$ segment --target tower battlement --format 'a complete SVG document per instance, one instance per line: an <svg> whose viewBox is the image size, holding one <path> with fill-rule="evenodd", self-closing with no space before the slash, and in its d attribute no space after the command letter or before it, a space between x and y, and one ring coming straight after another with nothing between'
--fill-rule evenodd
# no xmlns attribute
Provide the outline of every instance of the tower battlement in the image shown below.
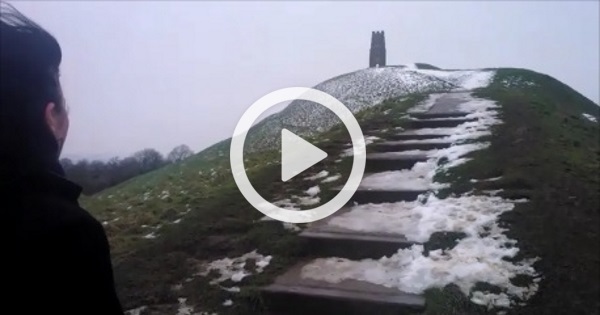
<svg viewBox="0 0 600 315"><path fill-rule="evenodd" d="M369 67L381 67L386 66L386 55L385 42L384 31L373 31L372 33L370 53L369 62Z"/></svg>

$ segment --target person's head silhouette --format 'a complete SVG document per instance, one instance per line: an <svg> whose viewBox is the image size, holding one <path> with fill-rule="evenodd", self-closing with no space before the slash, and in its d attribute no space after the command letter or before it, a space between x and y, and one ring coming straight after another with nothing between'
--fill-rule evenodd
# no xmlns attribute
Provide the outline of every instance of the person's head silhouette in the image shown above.
<svg viewBox="0 0 600 315"><path fill-rule="evenodd" d="M21 14L11 6L1 2L0 35L0 165L3 176L16 176L43 171L60 171L58 164L59 153L66 138L69 122L59 79L59 67L62 56L61 47L54 37L38 25Z"/></svg>

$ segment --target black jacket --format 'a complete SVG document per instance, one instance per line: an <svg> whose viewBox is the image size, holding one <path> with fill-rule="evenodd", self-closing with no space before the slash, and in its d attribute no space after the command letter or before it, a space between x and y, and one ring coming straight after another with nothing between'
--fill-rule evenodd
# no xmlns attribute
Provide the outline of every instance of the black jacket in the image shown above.
<svg viewBox="0 0 600 315"><path fill-rule="evenodd" d="M3 179L2 190L2 212L5 219L3 233L10 234L4 240L8 241L2 260L7 260L9 268L3 269L8 273L2 278L10 280L1 282L3 287L2 294L6 299L2 306L6 311L9 305L15 306L17 314L124 314L115 291L109 246L103 226L79 205L77 201L81 191L80 187L57 174L50 172L43 172L11 183Z"/></svg>

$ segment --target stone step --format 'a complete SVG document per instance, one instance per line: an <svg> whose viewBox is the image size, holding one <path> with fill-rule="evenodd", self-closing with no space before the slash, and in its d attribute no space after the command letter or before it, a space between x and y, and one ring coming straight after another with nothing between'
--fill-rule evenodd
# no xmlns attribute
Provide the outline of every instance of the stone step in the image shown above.
<svg viewBox="0 0 600 315"><path fill-rule="evenodd" d="M442 149L450 147L453 144L449 142L416 142L394 141L386 141L382 142L374 143L367 147L367 151L374 152L395 152L413 150L427 150Z"/></svg>
<svg viewBox="0 0 600 315"><path fill-rule="evenodd" d="M448 136L449 135L439 134L425 134L403 133L399 133L397 134L387 135L385 138L388 140L418 140L437 139L437 138L441 139Z"/></svg>
<svg viewBox="0 0 600 315"><path fill-rule="evenodd" d="M424 155L399 155L394 156L389 154L376 153L367 154L366 161L365 172L369 173L373 173L385 171L394 170L410 169L417 163L426 161L427 157Z"/></svg>
<svg viewBox="0 0 600 315"><path fill-rule="evenodd" d="M299 236L307 240L312 255L323 257L341 257L351 259L361 259L388 256L395 254L399 248L408 248L416 243L407 240L402 234L363 232L328 224L335 217L352 210L352 207L344 207L331 216L321 220L311 223Z"/></svg>
<svg viewBox="0 0 600 315"><path fill-rule="evenodd" d="M410 126L414 129L425 128L438 128L455 127L466 122L476 121L478 119L475 118L471 119L433 119L413 120L409 122Z"/></svg>
<svg viewBox="0 0 600 315"><path fill-rule="evenodd" d="M311 255L322 257L341 257L351 259L361 259L394 255L399 249L407 248L415 244L400 236L395 236L377 235L362 233L344 233L304 230L299 236L306 240L311 251Z"/></svg>
<svg viewBox="0 0 600 315"><path fill-rule="evenodd" d="M385 315L412 314L424 311L425 307L425 299L421 296L402 292L395 289L356 280L345 280L338 283L331 283L302 277L301 270L306 263L300 263L276 279L274 283L261 289L267 310L273 314L304 315L309 314L322 315L368 315L372 314Z"/></svg>
<svg viewBox="0 0 600 315"><path fill-rule="evenodd" d="M365 189L359 188L354 194L349 202L354 202L359 204L374 203L388 203L404 201L413 201L417 199L419 195L425 193L425 190L379 190Z"/></svg>
<svg viewBox="0 0 600 315"><path fill-rule="evenodd" d="M434 112L436 113L428 112L419 112L409 113L410 116L419 119L424 119L445 118L451 118L464 117L468 115L470 113L465 112L461 112L456 111L452 112Z"/></svg>

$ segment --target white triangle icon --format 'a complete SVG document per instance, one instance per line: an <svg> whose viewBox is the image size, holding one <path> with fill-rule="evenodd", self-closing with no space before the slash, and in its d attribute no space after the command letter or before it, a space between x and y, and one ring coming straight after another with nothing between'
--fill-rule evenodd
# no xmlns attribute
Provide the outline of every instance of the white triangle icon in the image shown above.
<svg viewBox="0 0 600 315"><path fill-rule="evenodd" d="M326 158L328 154L305 140L286 129L282 129L281 134L281 142L282 146L281 153L281 177L284 182L292 178L318 162Z"/></svg>

